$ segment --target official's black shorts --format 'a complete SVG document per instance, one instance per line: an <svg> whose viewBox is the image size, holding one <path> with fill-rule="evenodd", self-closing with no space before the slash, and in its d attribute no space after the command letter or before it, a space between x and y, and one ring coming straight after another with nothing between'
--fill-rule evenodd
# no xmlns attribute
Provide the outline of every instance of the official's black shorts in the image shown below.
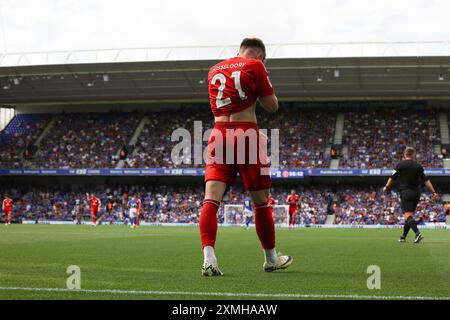
<svg viewBox="0 0 450 320"><path fill-rule="evenodd" d="M400 192L401 200L401 208L403 212L403 213L408 212L415 212L415 211L420 200L420 192L415 190L403 190Z"/></svg>

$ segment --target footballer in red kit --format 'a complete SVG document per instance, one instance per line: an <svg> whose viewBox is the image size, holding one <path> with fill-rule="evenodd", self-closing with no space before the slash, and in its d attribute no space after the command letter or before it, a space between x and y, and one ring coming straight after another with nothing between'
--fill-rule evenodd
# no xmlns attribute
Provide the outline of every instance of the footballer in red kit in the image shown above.
<svg viewBox="0 0 450 320"><path fill-rule="evenodd" d="M295 222L296 216L298 209L298 205L299 197L295 192L295 190L291 190L291 194L287 197L287 201L289 205L289 228L293 227L295 226Z"/></svg>
<svg viewBox="0 0 450 320"><path fill-rule="evenodd" d="M271 197L269 197L268 204L273 207L277 204L276 203L275 200Z"/></svg>
<svg viewBox="0 0 450 320"><path fill-rule="evenodd" d="M87 198L90 204L91 214L93 224L95 227L98 223L98 219L97 221L99 209L101 205L101 200L98 198L93 194L89 197L89 194L85 194L87 195Z"/></svg>
<svg viewBox="0 0 450 320"><path fill-rule="evenodd" d="M272 216L273 207L268 204L271 182L269 170L270 166L266 152L267 142L267 137L258 130L255 110L258 99L263 109L270 113L275 113L278 109L278 101L271 84L264 64L266 55L265 44L258 38L246 38L241 43L238 56L221 62L210 68L208 76L208 87L210 102L215 124L208 141L206 156L205 183L205 197L199 220L201 240L204 254L204 261L201 273L205 276L219 276L224 274L219 270L214 248L217 234L217 212L227 186L234 185L238 172L242 180L245 189L249 191L254 207L254 220L257 234L264 252L265 260L262 270L269 272L289 267L293 260L291 256L283 256L278 254L275 248L275 228Z"/></svg>
<svg viewBox="0 0 450 320"><path fill-rule="evenodd" d="M276 203L275 199L271 196L269 195L268 203L272 208L272 216L274 223L276 220L276 213L274 209L274 208L276 204Z"/></svg>
<svg viewBox="0 0 450 320"><path fill-rule="evenodd" d="M139 196L136 197L137 207L136 223L136 227L139 227L140 225L141 206L141 201L139 197Z"/></svg>
<svg viewBox="0 0 450 320"><path fill-rule="evenodd" d="M10 225L11 223L11 217L13 205L13 200L7 195L6 194L5 198L2 203L2 209L5 216L5 225Z"/></svg>

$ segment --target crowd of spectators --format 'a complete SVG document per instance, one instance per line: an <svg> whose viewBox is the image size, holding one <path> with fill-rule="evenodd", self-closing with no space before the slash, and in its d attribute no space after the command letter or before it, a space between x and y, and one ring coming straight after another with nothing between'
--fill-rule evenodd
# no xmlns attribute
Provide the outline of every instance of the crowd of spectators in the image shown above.
<svg viewBox="0 0 450 320"><path fill-rule="evenodd" d="M118 152L121 147L127 144L138 124L140 119L137 114L131 113L123 113L112 112L100 114L63 114L59 115L57 120L46 137L39 146L39 150L31 162L31 166L37 168L114 168L118 160Z"/></svg>
<svg viewBox="0 0 450 320"><path fill-rule="evenodd" d="M16 115L16 116L5 130L0 133L0 163L2 168L21 168L24 166L23 157L23 153L26 148L35 142L47 123L49 119L49 117L45 115Z"/></svg>
<svg viewBox="0 0 450 320"><path fill-rule="evenodd" d="M21 160L23 149L28 145L33 143L48 121L29 122L24 120L17 125L25 127L23 131L14 134L9 140L0 138L0 168L54 168L58 169L79 168L115 168L119 161L118 152L123 146L128 144L138 124L144 117L148 119L136 142L135 147L127 156L124 164L125 168L164 168L201 167L205 164L194 164L194 121L201 122L201 135L213 126L213 119L208 107L186 107L181 109L147 113L128 113L112 112L108 113L60 114L46 136L38 147L38 152L25 163ZM439 152L440 138L437 109L421 109L380 108L344 110L340 111L323 108L295 108L291 106L283 106L275 116L262 112L258 112L258 124L261 129L279 129L279 156L281 168L329 168L331 160L330 151L335 132L337 114L342 111L345 115L342 156L339 160L339 168L393 168L400 158L406 145L416 148L417 159L424 167L443 168L443 155ZM186 129L191 135L191 153L184 155L185 163L175 163L172 157L172 150L179 140L172 141L172 134L178 129ZM270 142L268 148L270 153Z"/></svg>
<svg viewBox="0 0 450 320"><path fill-rule="evenodd" d="M336 113L326 109L310 108L300 109L291 107L280 110L276 117L265 113L260 115L259 126L269 130L273 128L279 129L280 151L280 166L286 168L329 168L331 159L329 149L333 141L336 124Z"/></svg>
<svg viewBox="0 0 450 320"><path fill-rule="evenodd" d="M339 168L394 168L396 164L402 157L403 151L407 145L415 148L417 160L425 167L443 168L443 154L435 152L435 146L440 144L440 137L437 111L429 109L425 110L416 110L387 108L377 109L356 110L345 113L343 145L349 151L340 159Z"/></svg>
<svg viewBox="0 0 450 320"><path fill-rule="evenodd" d="M101 187L79 189L75 191L62 188L38 189L31 189L25 186L20 188L0 190L1 194L9 194L14 200L14 215L16 219L45 220L90 221L90 215L89 204L86 197L86 192L93 193L103 201L100 212L102 222L107 224L126 221L128 212L127 207L128 200L131 195L136 195L142 200L142 221L153 223L198 223L203 197L203 189L192 185L180 186L162 186ZM391 192L387 194L381 192L381 188L371 187L341 186L332 190L325 187L299 187L295 190L300 195L299 210L296 218L298 224L324 224L328 215L335 215L335 224L360 225L394 225L403 223L398 192ZM447 212L442 204L430 202L430 195L424 194L419 205L415 219L421 222L445 222ZM241 188L233 188L225 195L223 204L242 205L245 194ZM271 194L277 205L287 205L286 199L291 188L275 188ZM219 214L221 222L228 221L242 222L242 218L225 219L225 211L223 205ZM286 211L278 210L280 214L286 215ZM111 210L106 210L109 202Z"/></svg>
<svg viewBox="0 0 450 320"><path fill-rule="evenodd" d="M330 155L326 150L330 147L334 135L336 116L325 110L282 108L275 117L266 113L258 115L258 125L260 129L266 129L270 140L270 129L279 129L280 156L280 167L291 168L328 168L330 164ZM178 141L171 141L173 131L180 128L188 130L191 134L193 146L194 130L194 121L201 121L203 133L213 126L211 113L206 109L195 111L191 110L187 111L153 113L148 115L149 119L139 137L134 154L128 157L125 166L133 168L146 168L157 167L170 168L203 166L204 164L194 164L194 147L186 159L191 160L180 164L174 163L171 157L172 148ZM202 142L204 148L207 142ZM270 155L270 143L268 149Z"/></svg>
<svg viewBox="0 0 450 320"><path fill-rule="evenodd" d="M127 218L128 210L127 205L130 196L137 195L142 201L143 214L142 220L147 222L168 223L193 223L198 221L198 214L203 198L202 193L191 187L172 187L164 186L144 187L137 186L122 188L93 188L74 191L54 188L45 189L39 188L30 189L25 187L1 190L1 194L9 194L14 200L14 215L17 219L40 220L77 221L90 221L91 217L89 203L85 192L93 194L101 200L100 216L103 223L123 222ZM108 203L111 209L107 211Z"/></svg>
<svg viewBox="0 0 450 320"><path fill-rule="evenodd" d="M194 142L194 121L201 121L201 127L200 140L205 131L212 128L213 122L209 109L203 109L196 109L171 111L167 111L147 114L148 119L141 133L135 146L135 150L133 154L128 156L126 162L126 167L131 168L171 168L194 167L202 166L202 164L194 165L194 149L192 148L190 153L184 159L180 156L181 160L185 160L184 163L175 163L172 158L172 149L180 140L172 141L172 133L178 129L185 129L189 131L191 139L191 146ZM207 142L203 142L204 148Z"/></svg>

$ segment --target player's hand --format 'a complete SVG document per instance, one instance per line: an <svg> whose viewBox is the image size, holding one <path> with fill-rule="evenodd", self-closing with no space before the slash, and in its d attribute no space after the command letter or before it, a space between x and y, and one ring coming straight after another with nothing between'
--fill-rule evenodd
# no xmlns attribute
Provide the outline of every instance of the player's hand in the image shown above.
<svg viewBox="0 0 450 320"><path fill-rule="evenodd" d="M433 193L432 196L432 200L433 202L437 202L440 198L439 194L435 193Z"/></svg>
<svg viewBox="0 0 450 320"><path fill-rule="evenodd" d="M385 186L383 188L383 192L386 193L390 190Z"/></svg>

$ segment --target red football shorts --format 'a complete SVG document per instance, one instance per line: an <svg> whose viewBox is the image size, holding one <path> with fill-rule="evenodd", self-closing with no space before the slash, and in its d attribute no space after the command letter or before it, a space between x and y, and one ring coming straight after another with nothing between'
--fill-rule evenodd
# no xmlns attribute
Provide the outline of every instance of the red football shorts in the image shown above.
<svg viewBox="0 0 450 320"><path fill-rule="evenodd" d="M290 216L295 215L296 215L297 211L297 208L291 208L293 209L289 208L289 214Z"/></svg>
<svg viewBox="0 0 450 320"><path fill-rule="evenodd" d="M4 209L4 214L6 215L10 215L11 213L11 209Z"/></svg>
<svg viewBox="0 0 450 320"><path fill-rule="evenodd" d="M208 142L206 159L205 182L213 180L220 181L232 186L236 180L237 173L239 173L246 190L253 191L269 189L271 185L270 170L270 164L267 155L267 137L259 131L255 123L249 122L216 122Z"/></svg>
<svg viewBox="0 0 450 320"><path fill-rule="evenodd" d="M97 216L98 212L98 208L91 208L91 213L93 216Z"/></svg>

